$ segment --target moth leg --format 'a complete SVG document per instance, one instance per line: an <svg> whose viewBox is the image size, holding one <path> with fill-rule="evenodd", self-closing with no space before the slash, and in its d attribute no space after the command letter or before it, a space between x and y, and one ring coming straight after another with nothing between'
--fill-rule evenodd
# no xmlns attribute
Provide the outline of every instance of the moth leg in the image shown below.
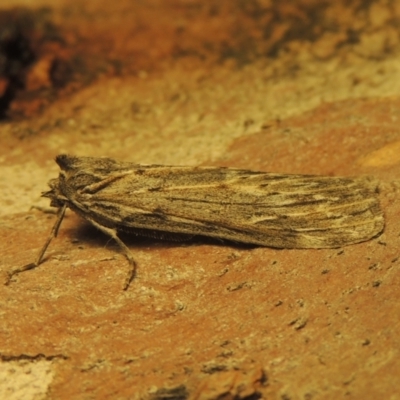
<svg viewBox="0 0 400 400"><path fill-rule="evenodd" d="M130 284L134 278L136 274L136 263L134 259L130 250L117 235L117 230L115 229L106 227L98 223L92 219L85 218L94 225L98 229L104 233L112 238L119 246L125 256L129 262L130 268L129 274L126 280L124 285L123 290L127 290Z"/></svg>
<svg viewBox="0 0 400 400"><path fill-rule="evenodd" d="M35 262L26 265L16 269L8 274L8 279L6 284L8 284L13 276L19 273L36 268L40 264L45 253L52 239L57 236L59 228L64 217L67 206L66 204L62 204L64 205L58 209L56 221L48 237L37 258Z"/></svg>

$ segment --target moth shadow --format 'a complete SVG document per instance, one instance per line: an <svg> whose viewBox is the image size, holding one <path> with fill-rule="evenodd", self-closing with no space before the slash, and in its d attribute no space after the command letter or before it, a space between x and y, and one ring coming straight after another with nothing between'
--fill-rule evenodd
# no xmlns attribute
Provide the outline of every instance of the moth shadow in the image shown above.
<svg viewBox="0 0 400 400"><path fill-rule="evenodd" d="M147 247L152 246L169 248L179 246L183 244L186 246L194 246L207 244L217 246L228 246L240 249L252 249L260 247L259 245L237 242L230 240L199 235L194 235L142 229L125 229L123 230L118 230L118 237L129 247ZM111 243L116 245L112 238L105 234L89 223L82 222L78 227L74 229L74 238L79 242L94 246L98 245L107 246Z"/></svg>

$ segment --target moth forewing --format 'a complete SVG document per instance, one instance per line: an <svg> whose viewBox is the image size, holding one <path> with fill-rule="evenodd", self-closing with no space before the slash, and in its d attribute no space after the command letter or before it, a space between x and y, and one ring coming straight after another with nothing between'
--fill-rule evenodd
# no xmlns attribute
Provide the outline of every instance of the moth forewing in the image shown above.
<svg viewBox="0 0 400 400"><path fill-rule="evenodd" d="M367 240L379 233L383 227L383 219L376 191L376 183L366 178L345 178L257 173L250 171L215 168L163 167L156 166L141 171L139 177L133 173L89 196L76 197L82 207L89 209L98 218L118 229L136 228L208 236L242 242L282 248L306 248L337 247Z"/></svg>
<svg viewBox="0 0 400 400"><path fill-rule="evenodd" d="M58 207L67 206L115 240L129 261L131 269L125 285L126 290L134 276L136 267L132 254L118 236L118 231L123 230L142 235L162 237L163 232L188 235L197 235L278 248L335 248L368 240L380 234L384 227L384 218L380 207L376 182L368 178L353 178L279 174L227 168L142 165L118 161L108 158L81 157L60 155L55 158L61 169L59 178L50 182L51 190L42 195L51 199L51 205ZM44 247L41 254L45 251L57 227Z"/></svg>

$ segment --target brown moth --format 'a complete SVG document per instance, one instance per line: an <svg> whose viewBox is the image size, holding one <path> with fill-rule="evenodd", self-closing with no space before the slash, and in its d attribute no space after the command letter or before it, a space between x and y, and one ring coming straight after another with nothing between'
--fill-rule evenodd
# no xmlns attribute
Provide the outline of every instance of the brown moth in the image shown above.
<svg viewBox="0 0 400 400"><path fill-rule="evenodd" d="M51 206L59 208L57 220L35 263L29 264L13 272L12 275L39 266L51 239L56 236L67 207L73 210L100 230L115 240L128 260L131 268L124 289L128 288L135 275L136 265L131 252L118 236L118 230L153 237L162 237L166 232L191 236L199 235L277 248L306 249L335 248L366 241L380 234L384 228L384 217L379 203L377 183L369 178L358 178L280 174L228 168L143 165L119 161L109 158L82 157L67 155L58 155L55 160L61 169L59 177L49 182L50 190L41 195L51 199Z"/></svg>

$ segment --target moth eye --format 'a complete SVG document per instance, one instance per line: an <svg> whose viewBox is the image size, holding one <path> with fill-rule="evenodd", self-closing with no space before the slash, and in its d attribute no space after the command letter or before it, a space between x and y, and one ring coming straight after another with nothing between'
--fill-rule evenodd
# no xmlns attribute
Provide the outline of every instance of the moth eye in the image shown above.
<svg viewBox="0 0 400 400"><path fill-rule="evenodd" d="M51 207L55 207L58 208L63 206L65 202L65 201L55 198L52 198L50 204Z"/></svg>

